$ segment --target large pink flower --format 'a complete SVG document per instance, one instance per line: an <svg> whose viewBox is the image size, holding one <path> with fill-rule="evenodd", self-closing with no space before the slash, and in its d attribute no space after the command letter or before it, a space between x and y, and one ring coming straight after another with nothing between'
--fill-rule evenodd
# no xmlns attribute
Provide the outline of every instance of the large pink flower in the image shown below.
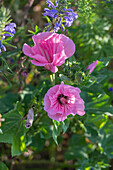
<svg viewBox="0 0 113 170"><path fill-rule="evenodd" d="M64 121L67 117L67 115L71 115L69 114L75 115L77 114L81 116L85 114L84 107L84 102L81 98L79 94L81 92L79 88L68 85L64 85L64 84L62 81L60 85L56 85L48 90L49 91L45 94L44 101L44 109L47 113L48 111L48 115L51 119L59 121Z"/></svg>
<svg viewBox="0 0 113 170"><path fill-rule="evenodd" d="M96 61L89 65L87 69L89 69L89 73L91 73L95 68L98 63L98 60L96 60Z"/></svg>
<svg viewBox="0 0 113 170"><path fill-rule="evenodd" d="M38 33L38 34L33 36L32 38L34 42L34 46L32 47L26 44L24 44L23 49L24 54L28 56L34 60L30 60L32 64L36 65L37 66L43 66L48 70L52 70L50 71L54 73L58 70L56 66L60 66L61 65L66 61L64 60L70 57L74 54L75 50L75 45L72 40L67 37L66 36L62 34L58 34L49 32L44 32L42 33Z"/></svg>

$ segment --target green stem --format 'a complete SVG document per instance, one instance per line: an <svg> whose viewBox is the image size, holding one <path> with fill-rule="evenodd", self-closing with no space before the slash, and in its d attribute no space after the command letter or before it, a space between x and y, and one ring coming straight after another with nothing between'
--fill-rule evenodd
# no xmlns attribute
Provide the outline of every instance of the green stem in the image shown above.
<svg viewBox="0 0 113 170"><path fill-rule="evenodd" d="M55 84L55 73L54 73L50 75L50 80L52 85L54 86Z"/></svg>

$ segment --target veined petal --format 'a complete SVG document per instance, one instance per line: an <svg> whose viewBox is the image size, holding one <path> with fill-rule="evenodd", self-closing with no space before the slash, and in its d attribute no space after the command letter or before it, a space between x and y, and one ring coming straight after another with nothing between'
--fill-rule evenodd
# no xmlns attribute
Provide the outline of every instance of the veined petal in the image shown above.
<svg viewBox="0 0 113 170"><path fill-rule="evenodd" d="M24 54L30 57L32 57L34 55L32 51L32 49L29 45L25 44L24 43L23 48L22 50Z"/></svg>
<svg viewBox="0 0 113 170"><path fill-rule="evenodd" d="M66 56L66 58L68 58L72 56L74 54L75 50L75 45L73 41L64 35L62 34L60 34L60 38L63 43L64 49Z"/></svg>
<svg viewBox="0 0 113 170"><path fill-rule="evenodd" d="M46 64L45 63L41 63L34 60L28 60L32 62L31 63L37 66L45 66Z"/></svg>
<svg viewBox="0 0 113 170"><path fill-rule="evenodd" d="M47 93L45 94L44 101L44 110L47 111L49 117L54 120L60 121L64 121L67 117L67 115L71 115L69 114L75 115L77 114L81 116L85 114L84 107L84 102L81 98L79 94L80 91L79 88L76 88L69 85L65 85L62 81L60 85L57 85L49 89ZM67 89L68 87L68 91Z"/></svg>

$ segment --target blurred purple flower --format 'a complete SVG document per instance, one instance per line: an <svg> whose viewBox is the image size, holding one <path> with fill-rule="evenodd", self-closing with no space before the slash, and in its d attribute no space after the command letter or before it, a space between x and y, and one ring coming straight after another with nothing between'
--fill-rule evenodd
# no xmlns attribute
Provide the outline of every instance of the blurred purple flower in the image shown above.
<svg viewBox="0 0 113 170"><path fill-rule="evenodd" d="M113 91L113 87L111 87L110 86L109 91Z"/></svg>
<svg viewBox="0 0 113 170"><path fill-rule="evenodd" d="M66 23L64 24L68 27L70 27L72 24L74 20L78 18L78 14L76 13L74 13L73 9L62 9L67 12L64 13L68 16L64 16L65 21ZM69 12L68 13L68 11L69 11Z"/></svg>
<svg viewBox="0 0 113 170"><path fill-rule="evenodd" d="M68 27L70 27L72 24L74 20L74 19L75 18L66 16L64 17L65 21L65 25Z"/></svg>
<svg viewBox="0 0 113 170"><path fill-rule="evenodd" d="M85 26L85 24L83 24L82 27L83 29Z"/></svg>
<svg viewBox="0 0 113 170"><path fill-rule="evenodd" d="M92 166L90 170L93 170L93 168Z"/></svg>
<svg viewBox="0 0 113 170"><path fill-rule="evenodd" d="M54 29L55 33L56 31L57 33L60 28L60 25L57 23L56 22Z"/></svg>
<svg viewBox="0 0 113 170"><path fill-rule="evenodd" d="M56 6L49 0L46 1L46 2L48 5L48 7L56 8L57 6ZM56 4L57 5L57 1Z"/></svg>
<svg viewBox="0 0 113 170"><path fill-rule="evenodd" d="M55 24L54 31L57 32L58 32L59 28L60 30L61 24L61 18L60 18L59 22Z"/></svg>
<svg viewBox="0 0 113 170"><path fill-rule="evenodd" d="M55 19L57 16L56 17L57 10L56 9L52 9L50 10L47 8L44 9L45 13L42 14L45 16L49 16Z"/></svg>
<svg viewBox="0 0 113 170"><path fill-rule="evenodd" d="M13 63L14 63L14 61L11 57L10 59L10 62Z"/></svg>
<svg viewBox="0 0 113 170"><path fill-rule="evenodd" d="M16 31L15 32L16 24L15 23L11 23L4 28L4 31L5 31L9 33L5 33L4 36L11 36L11 39L14 35ZM10 33L10 34L9 34Z"/></svg>
<svg viewBox="0 0 113 170"><path fill-rule="evenodd" d="M2 41L0 41L0 52L1 54L1 49L4 51L6 51L6 47L2 44Z"/></svg>

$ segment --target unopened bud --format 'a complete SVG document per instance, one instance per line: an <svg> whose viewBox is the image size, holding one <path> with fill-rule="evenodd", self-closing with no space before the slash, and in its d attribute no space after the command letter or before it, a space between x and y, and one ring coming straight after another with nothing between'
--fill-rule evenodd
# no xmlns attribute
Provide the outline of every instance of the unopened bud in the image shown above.
<svg viewBox="0 0 113 170"><path fill-rule="evenodd" d="M25 126L26 128L30 128L32 126L34 117L34 112L32 107L31 109L29 109L27 117L27 121L25 122Z"/></svg>

